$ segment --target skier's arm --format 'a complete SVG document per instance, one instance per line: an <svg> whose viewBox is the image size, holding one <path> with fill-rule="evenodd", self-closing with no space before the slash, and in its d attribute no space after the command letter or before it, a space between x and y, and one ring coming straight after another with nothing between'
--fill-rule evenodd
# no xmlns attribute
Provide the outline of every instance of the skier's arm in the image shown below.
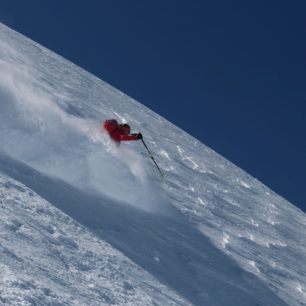
<svg viewBox="0 0 306 306"><path fill-rule="evenodd" d="M121 141L132 141L139 140L139 139L138 135L121 135Z"/></svg>

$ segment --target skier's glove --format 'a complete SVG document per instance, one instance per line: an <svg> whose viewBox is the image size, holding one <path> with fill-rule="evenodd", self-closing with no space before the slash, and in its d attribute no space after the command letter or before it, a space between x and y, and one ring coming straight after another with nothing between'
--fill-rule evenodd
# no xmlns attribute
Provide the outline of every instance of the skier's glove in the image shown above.
<svg viewBox="0 0 306 306"><path fill-rule="evenodd" d="M137 137L139 140L143 139L143 137L141 133L139 133L138 132Z"/></svg>

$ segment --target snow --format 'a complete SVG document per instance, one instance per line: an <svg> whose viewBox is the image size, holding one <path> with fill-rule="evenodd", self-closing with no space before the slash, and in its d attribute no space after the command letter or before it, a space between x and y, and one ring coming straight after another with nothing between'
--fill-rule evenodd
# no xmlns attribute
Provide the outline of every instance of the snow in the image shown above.
<svg viewBox="0 0 306 306"><path fill-rule="evenodd" d="M68 61L5 26L0 24L0 269L2 277L0 281L0 304L17 305L239 305L306 305L306 217L304 213L255 179L183 131L141 104ZM166 174L163 181L141 142L122 143L118 149L100 129L101 122L109 117L131 124L134 131L141 131L157 162Z"/></svg>
<svg viewBox="0 0 306 306"><path fill-rule="evenodd" d="M111 304L144 305L151 305L156 298L157 291L159 301L168 304L183 304L182 300L173 293L169 292L166 287L162 286L152 277L112 247L49 203L24 185L4 176L0 176L1 213L0 232L0 245L1 258L0 269L1 273L0 288L0 302L11 305L30 305L34 304L47 305L107 305Z"/></svg>

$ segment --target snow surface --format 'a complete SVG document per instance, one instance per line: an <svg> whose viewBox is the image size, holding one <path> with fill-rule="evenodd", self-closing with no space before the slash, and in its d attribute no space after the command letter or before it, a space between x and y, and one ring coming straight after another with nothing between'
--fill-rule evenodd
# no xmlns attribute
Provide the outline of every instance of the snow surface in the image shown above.
<svg viewBox="0 0 306 306"><path fill-rule="evenodd" d="M0 25L0 265L0 304L15 305L272 305L306 305L306 217L304 213L255 179L177 127L139 103L68 61L1 24ZM123 143L118 149L100 129L101 122L108 117L131 123L134 130L142 132L149 147L166 175L163 182L141 142Z"/></svg>

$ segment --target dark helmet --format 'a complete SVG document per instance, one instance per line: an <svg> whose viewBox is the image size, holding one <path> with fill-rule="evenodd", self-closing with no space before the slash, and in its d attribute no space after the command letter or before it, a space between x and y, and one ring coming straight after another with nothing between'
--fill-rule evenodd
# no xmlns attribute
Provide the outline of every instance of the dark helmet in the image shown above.
<svg viewBox="0 0 306 306"><path fill-rule="evenodd" d="M125 128L128 129L128 133L130 133L131 129L131 127L129 125L125 123L126 124L121 124L120 126L121 128Z"/></svg>

